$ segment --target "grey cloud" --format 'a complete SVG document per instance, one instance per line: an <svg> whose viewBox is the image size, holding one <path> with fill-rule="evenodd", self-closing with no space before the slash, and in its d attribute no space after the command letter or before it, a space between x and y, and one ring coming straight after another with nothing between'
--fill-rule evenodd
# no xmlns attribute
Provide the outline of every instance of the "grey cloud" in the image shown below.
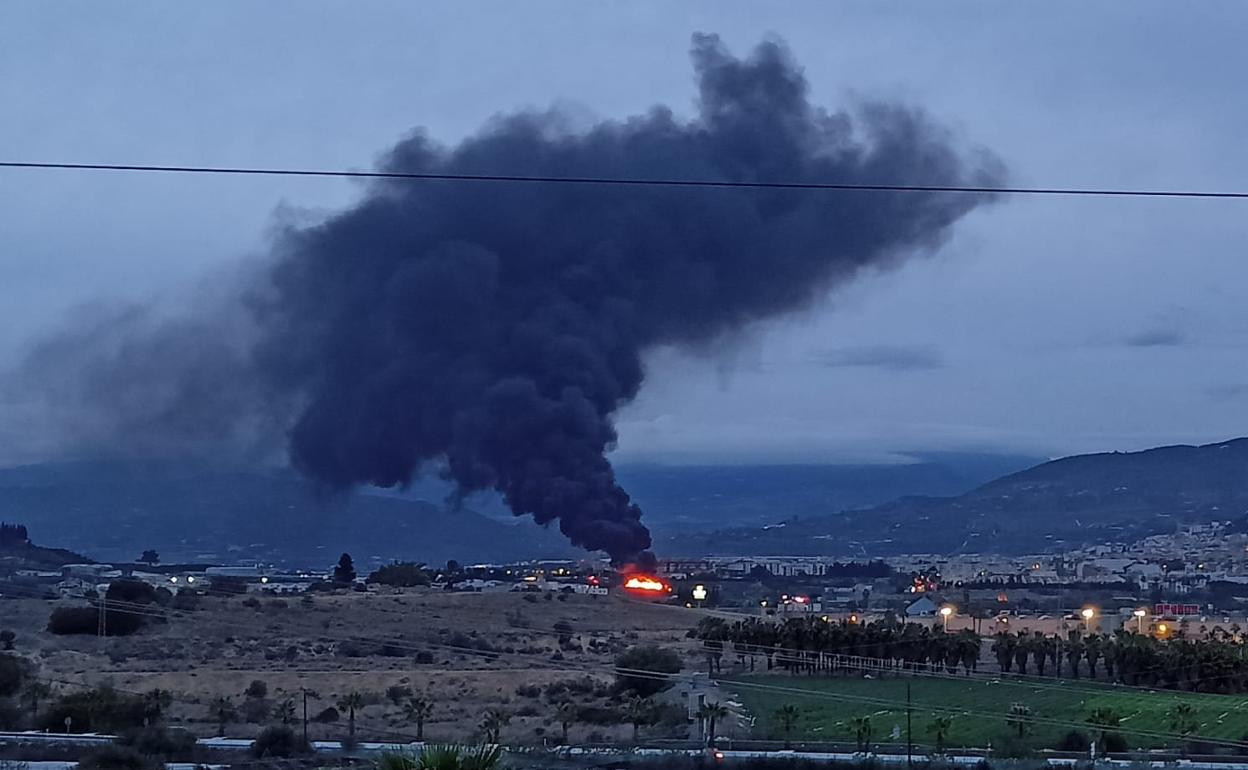
<svg viewBox="0 0 1248 770"><path fill-rule="evenodd" d="M1248 398L1248 383L1228 383L1211 387L1206 391L1208 395L1216 399L1233 399Z"/></svg>
<svg viewBox="0 0 1248 770"><path fill-rule="evenodd" d="M1181 330L1174 328L1156 327L1143 330L1124 338L1123 344L1130 347L1175 347L1184 345L1187 341L1187 335Z"/></svg>
<svg viewBox="0 0 1248 770"><path fill-rule="evenodd" d="M944 360L939 350L930 345L878 345L872 346L851 347L827 350L815 354L812 359L820 365L833 368L850 367L875 368L891 370L928 370L944 367Z"/></svg>

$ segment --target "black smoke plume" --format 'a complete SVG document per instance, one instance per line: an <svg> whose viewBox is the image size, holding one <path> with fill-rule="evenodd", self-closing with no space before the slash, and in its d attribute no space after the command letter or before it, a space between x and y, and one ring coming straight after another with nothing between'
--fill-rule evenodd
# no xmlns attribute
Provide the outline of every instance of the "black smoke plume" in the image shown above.
<svg viewBox="0 0 1248 770"><path fill-rule="evenodd" d="M373 186L359 204L316 225L290 228L278 237L273 269L248 295L257 337L247 358L269 401L294 407L289 432L289 457L300 471L333 487L404 485L426 468L438 468L464 492L495 488L515 512L558 527L577 546L607 552L615 563L648 562L651 540L638 508L617 482L606 454L616 440L611 416L637 394L644 378L643 353L659 345L706 345L758 320L807 306L858 271L938 246L958 219L988 199L983 195L512 183L384 181ZM781 42L763 42L746 59L733 58L713 35L697 35L691 51L698 89L696 115L684 121L662 106L630 119L580 127L556 111L498 117L474 137L446 148L417 133L391 149L381 164L385 170L426 173L981 186L998 180L999 164L987 154L965 156L944 131L913 110L881 103L834 114L809 103L807 82Z"/></svg>

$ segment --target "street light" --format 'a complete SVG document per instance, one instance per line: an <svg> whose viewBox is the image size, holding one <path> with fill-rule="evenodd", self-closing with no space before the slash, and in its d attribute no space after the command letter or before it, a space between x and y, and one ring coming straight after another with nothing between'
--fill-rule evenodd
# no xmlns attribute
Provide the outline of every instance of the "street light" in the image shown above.
<svg viewBox="0 0 1248 770"><path fill-rule="evenodd" d="M692 593L692 598L701 605L701 602L705 601L708 595L707 587L701 584L693 586Z"/></svg>
<svg viewBox="0 0 1248 770"><path fill-rule="evenodd" d="M1147 615L1147 611L1141 608L1134 610L1133 614L1137 621L1137 633L1143 634L1143 625L1144 619Z"/></svg>
<svg viewBox="0 0 1248 770"><path fill-rule="evenodd" d="M939 613L941 615L943 623L943 629L947 634L948 628L948 622L954 611L952 606L946 605L940 608Z"/></svg>
<svg viewBox="0 0 1248 770"><path fill-rule="evenodd" d="M1085 632L1090 633L1091 627L1091 623L1096 614L1095 610L1090 607L1086 607L1081 611L1081 615L1085 623Z"/></svg>

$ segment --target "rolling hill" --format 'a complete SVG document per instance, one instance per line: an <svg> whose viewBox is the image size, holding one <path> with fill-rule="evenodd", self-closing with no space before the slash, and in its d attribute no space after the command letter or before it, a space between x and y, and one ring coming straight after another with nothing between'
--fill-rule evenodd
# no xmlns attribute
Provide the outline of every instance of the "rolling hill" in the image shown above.
<svg viewBox="0 0 1248 770"><path fill-rule="evenodd" d="M701 537L684 536L664 544L667 550L678 553L880 555L921 552L934 553L980 552L1021 553L1060 549L1095 543L1130 542L1151 534L1175 531L1180 524L1213 521L1238 521L1248 515L1248 438L1200 446L1167 446L1139 452L1080 455L1056 460L988 482L965 494L948 497L909 496L869 508L821 516L778 518L762 526L721 530Z"/></svg>

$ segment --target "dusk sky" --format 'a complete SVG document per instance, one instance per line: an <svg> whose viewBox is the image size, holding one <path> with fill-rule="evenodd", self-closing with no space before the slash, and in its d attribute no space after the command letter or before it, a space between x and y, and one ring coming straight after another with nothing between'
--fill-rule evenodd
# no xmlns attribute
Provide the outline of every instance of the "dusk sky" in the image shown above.
<svg viewBox="0 0 1248 770"><path fill-rule="evenodd" d="M863 99L898 100L921 108L954 131L958 146L987 148L1003 161L1014 186L1248 190L1248 110L1239 97L1248 63L1248 6L1237 2L1202 2L1199 14L1177 13L1172 3L631 2L301 2L134 3L48 2L0 4L0 160L333 169L370 169L381 152L419 126L448 144L472 134L496 113L558 105L590 121L642 113L657 103L689 115L694 87L688 55L693 32L713 32L738 55L770 36L784 40L805 70L815 104L851 109ZM1248 322L1243 310L1248 201L1009 197L968 214L938 253L857 280L833 292L818 308L758 325L710 352L653 351L640 397L620 413L618 459L669 461L817 461L880 458L906 450L1022 451L1050 455L1216 441L1248 433ZM0 174L0 363L18 361L24 349L84 306L156 301L170 312L263 256L276 217L314 217L355 201L361 186L342 180L1 169ZM0 461L50 458L56 447L36 439L18 393L0 402Z"/></svg>

